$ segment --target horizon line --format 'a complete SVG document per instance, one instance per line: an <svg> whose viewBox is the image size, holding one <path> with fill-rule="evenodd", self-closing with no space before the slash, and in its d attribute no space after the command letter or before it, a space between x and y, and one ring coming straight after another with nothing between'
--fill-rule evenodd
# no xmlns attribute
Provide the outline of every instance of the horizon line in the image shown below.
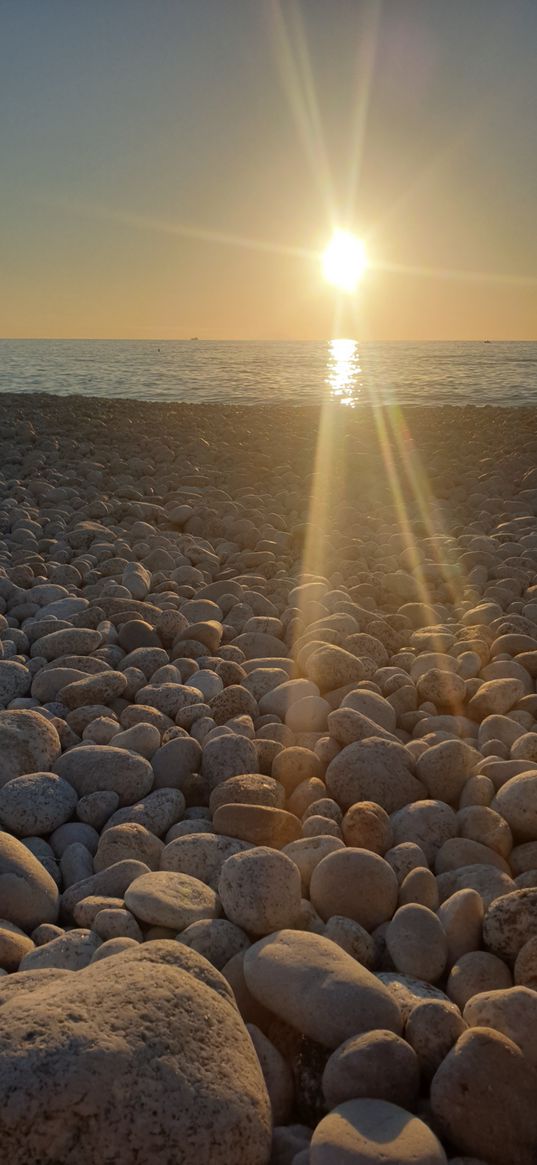
<svg viewBox="0 0 537 1165"><path fill-rule="evenodd" d="M471 338L443 337L424 338L384 339L359 338L349 336L327 337L316 339L280 337L264 338L220 337L216 336L206 337L191 337L187 336L167 337L91 336L0 336L0 342L34 342L45 343L50 342L81 343L85 342L114 343L122 342L129 343L152 343L156 344L187 343L197 342L201 343L286 344L314 344L331 343L337 339L351 339L358 344L417 344L488 343L495 344L518 343L537 343L537 337L512 337L494 338L479 336Z"/></svg>

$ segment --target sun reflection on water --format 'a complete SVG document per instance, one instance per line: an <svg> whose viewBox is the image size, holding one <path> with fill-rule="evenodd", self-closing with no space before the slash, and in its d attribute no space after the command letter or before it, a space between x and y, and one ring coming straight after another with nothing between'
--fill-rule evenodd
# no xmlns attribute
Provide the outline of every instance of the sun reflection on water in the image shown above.
<svg viewBox="0 0 537 1165"><path fill-rule="evenodd" d="M327 368L326 383L329 389L330 398L343 405L353 407L357 404L359 380L361 373L357 341L347 338L341 338L330 341Z"/></svg>

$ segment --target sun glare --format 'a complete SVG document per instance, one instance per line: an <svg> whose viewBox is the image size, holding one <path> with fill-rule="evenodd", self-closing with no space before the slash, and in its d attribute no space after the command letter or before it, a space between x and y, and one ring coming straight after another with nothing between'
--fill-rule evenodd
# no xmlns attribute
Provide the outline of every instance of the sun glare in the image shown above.
<svg viewBox="0 0 537 1165"><path fill-rule="evenodd" d="M324 276L329 283L346 292L353 292L363 275L367 264L364 243L349 231L338 230L333 235L322 256L322 264Z"/></svg>

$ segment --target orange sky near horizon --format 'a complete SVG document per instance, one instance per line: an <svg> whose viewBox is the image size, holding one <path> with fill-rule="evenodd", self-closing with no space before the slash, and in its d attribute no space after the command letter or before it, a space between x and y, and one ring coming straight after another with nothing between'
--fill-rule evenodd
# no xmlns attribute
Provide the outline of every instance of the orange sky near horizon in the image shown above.
<svg viewBox="0 0 537 1165"><path fill-rule="evenodd" d="M448 6L439 0L258 0L116 1L82 6L61 0L7 4L0 52L1 156L0 206L4 228L0 288L0 336L16 338L265 339L320 340L339 333L366 340L537 339L537 159L533 130L537 108L537 76L534 66L537 6L527 0L453 0ZM346 227L365 240L370 265L355 294L343 298L323 278L319 256L336 226Z"/></svg>

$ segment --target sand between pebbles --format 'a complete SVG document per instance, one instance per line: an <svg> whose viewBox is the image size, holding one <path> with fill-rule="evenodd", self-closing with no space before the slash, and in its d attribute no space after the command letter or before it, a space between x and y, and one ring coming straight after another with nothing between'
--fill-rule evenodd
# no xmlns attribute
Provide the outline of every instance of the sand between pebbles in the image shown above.
<svg viewBox="0 0 537 1165"><path fill-rule="evenodd" d="M537 505L537 412L531 409L419 408L396 410L196 406L13 395L0 399L0 1135L9 1165L186 1164L329 1165L340 1163L532 1165L537 1155Z"/></svg>

